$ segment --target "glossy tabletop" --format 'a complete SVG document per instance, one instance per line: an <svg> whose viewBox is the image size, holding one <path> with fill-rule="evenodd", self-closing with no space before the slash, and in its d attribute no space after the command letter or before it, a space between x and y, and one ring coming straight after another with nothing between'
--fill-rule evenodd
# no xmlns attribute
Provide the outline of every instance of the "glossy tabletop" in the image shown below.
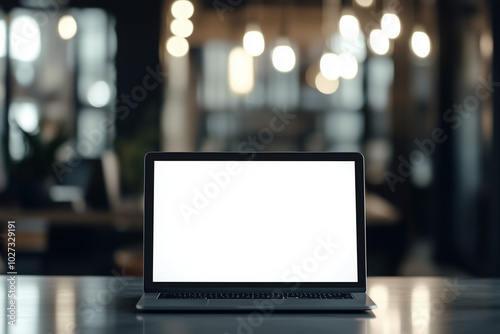
<svg viewBox="0 0 500 334"><path fill-rule="evenodd" d="M368 293L379 306L374 312L348 313L333 312L319 313L262 313L258 311L250 313L144 313L136 310L135 305L142 292L142 279L122 277L115 272L116 276L106 277L84 276L80 277L16 276L14 281L8 281L10 276L3 276L0 286L0 308L4 314L0 315L0 333L60 334L81 333L177 333L181 334L198 333L241 334L268 333L481 333L500 333L500 279L470 279L431 277L372 277L368 279ZM9 325L9 314L12 289L16 291L15 316L15 326Z"/></svg>

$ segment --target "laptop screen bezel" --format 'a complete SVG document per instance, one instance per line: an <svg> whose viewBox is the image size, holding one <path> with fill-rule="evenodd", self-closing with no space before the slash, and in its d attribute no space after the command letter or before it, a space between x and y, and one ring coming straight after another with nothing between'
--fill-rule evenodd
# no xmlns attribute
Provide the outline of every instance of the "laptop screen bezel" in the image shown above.
<svg viewBox="0 0 500 334"><path fill-rule="evenodd" d="M341 291L366 292L366 248L365 197L364 158L361 153L352 152L230 152L150 152L145 157L144 176L144 228L143 232L144 258L144 292L157 292L170 291L178 289L233 289L279 289L284 291L288 289L331 289ZM154 169L156 161L351 161L355 162L356 210L357 268L357 282L291 282L286 283L276 282L153 282L153 237L154 223L153 219L154 201Z"/></svg>

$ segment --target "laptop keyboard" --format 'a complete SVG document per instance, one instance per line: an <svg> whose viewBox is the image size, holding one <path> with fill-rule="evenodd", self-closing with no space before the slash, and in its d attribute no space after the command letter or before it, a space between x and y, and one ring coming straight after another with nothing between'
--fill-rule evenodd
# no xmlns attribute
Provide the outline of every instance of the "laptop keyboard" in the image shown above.
<svg viewBox="0 0 500 334"><path fill-rule="evenodd" d="M192 292L180 292L176 293L161 293L158 298L161 299L354 299L351 293L307 293L303 292L299 293L236 293L232 292L224 293L208 293L204 292L200 293Z"/></svg>

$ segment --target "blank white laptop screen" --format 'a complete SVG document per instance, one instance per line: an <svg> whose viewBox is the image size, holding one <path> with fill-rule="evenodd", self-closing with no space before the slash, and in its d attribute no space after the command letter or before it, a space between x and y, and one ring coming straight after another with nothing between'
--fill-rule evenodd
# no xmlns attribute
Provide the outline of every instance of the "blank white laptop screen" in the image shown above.
<svg viewBox="0 0 500 334"><path fill-rule="evenodd" d="M357 282L356 204L355 195L355 164L351 161L156 161L154 167L153 260L153 282Z"/></svg>

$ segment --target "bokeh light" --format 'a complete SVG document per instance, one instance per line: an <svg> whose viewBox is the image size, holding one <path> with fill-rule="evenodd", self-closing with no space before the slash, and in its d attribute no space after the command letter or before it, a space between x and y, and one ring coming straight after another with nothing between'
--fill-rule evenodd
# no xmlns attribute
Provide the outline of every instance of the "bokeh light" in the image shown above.
<svg viewBox="0 0 500 334"><path fill-rule="evenodd" d="M170 29L173 35L180 37L186 38L190 36L193 32L194 28L192 21L191 21L187 19L174 19L171 23L170 25Z"/></svg>
<svg viewBox="0 0 500 334"><path fill-rule="evenodd" d="M25 132L33 134L37 132L39 127L39 113L36 105L32 102L13 102L9 108L9 112L19 127Z"/></svg>
<svg viewBox="0 0 500 334"><path fill-rule="evenodd" d="M29 62L38 59L41 51L41 47L40 28L38 24L31 16L25 15L19 15L12 20L9 31L9 50L11 58L16 60Z"/></svg>
<svg viewBox="0 0 500 334"><path fill-rule="evenodd" d="M387 13L382 16L381 23L381 30L384 31L389 38L393 39L398 37L401 31L401 23L397 15L391 13Z"/></svg>
<svg viewBox="0 0 500 334"><path fill-rule="evenodd" d="M265 48L265 42L264 37L260 30L254 27L252 30L248 30L245 34L243 40L243 46L245 50L249 55L254 56L258 56L262 54Z"/></svg>
<svg viewBox="0 0 500 334"><path fill-rule="evenodd" d="M289 72L295 67L296 59L295 53L292 48L288 45L278 45L273 49L272 56L272 62L275 69L281 72Z"/></svg>
<svg viewBox="0 0 500 334"><path fill-rule="evenodd" d="M330 80L334 80L338 79L341 73L340 66L340 60L338 55L334 53L324 53L320 60L320 70L322 74L325 78Z"/></svg>
<svg viewBox="0 0 500 334"><path fill-rule="evenodd" d="M194 13L194 8L193 4L189 1L185 0L178 0L173 3L171 8L171 12L174 18L179 19L189 19Z"/></svg>
<svg viewBox="0 0 500 334"><path fill-rule="evenodd" d="M370 48L375 54L380 55L384 55L388 52L390 47L390 43L389 39L386 34L382 30L378 29L374 29L370 34L369 39L369 44Z"/></svg>
<svg viewBox="0 0 500 334"><path fill-rule="evenodd" d="M411 40L411 44L412 50L417 57L423 58L427 57L430 53L431 49L431 45L429 36L424 32L422 31L415 31L412 36Z"/></svg>
<svg viewBox="0 0 500 334"><path fill-rule="evenodd" d="M72 38L76 35L77 31L77 23L74 17L70 15L65 15L60 18L58 25L58 31L61 38L65 40L68 40Z"/></svg>
<svg viewBox="0 0 500 334"><path fill-rule="evenodd" d="M339 55L340 71L340 76L345 79L352 79L357 76L358 70L358 63L355 56L353 54L349 53L343 53Z"/></svg>
<svg viewBox="0 0 500 334"><path fill-rule="evenodd" d="M359 22L357 18L355 16L351 15L343 15L340 20L339 23L339 29L342 36L344 38L349 41L354 41L358 37L360 30Z"/></svg>
<svg viewBox="0 0 500 334"><path fill-rule="evenodd" d="M367 7L371 6L374 2L374 0L357 0L355 1L359 6L363 7Z"/></svg>
<svg viewBox="0 0 500 334"><path fill-rule="evenodd" d="M229 86L231 91L236 94L242 95L247 94L251 92L254 86L254 71L253 60L252 56L247 53L242 47L236 47L229 53L228 64L228 76Z"/></svg>
<svg viewBox="0 0 500 334"><path fill-rule="evenodd" d="M318 90L322 93L326 95L333 94L338 89L339 85L339 79L331 80L325 77L324 76L321 72L318 72L315 78L315 85Z"/></svg>
<svg viewBox="0 0 500 334"><path fill-rule="evenodd" d="M89 103L94 107L98 108L102 107L106 105L110 102L111 98L111 90L109 86L105 81L99 81L91 85L87 93L87 98Z"/></svg>
<svg viewBox="0 0 500 334"><path fill-rule="evenodd" d="M189 51L189 45L188 41L184 38L176 36L171 36L168 40L167 39L166 48L169 54L175 57L181 57L186 55Z"/></svg>

